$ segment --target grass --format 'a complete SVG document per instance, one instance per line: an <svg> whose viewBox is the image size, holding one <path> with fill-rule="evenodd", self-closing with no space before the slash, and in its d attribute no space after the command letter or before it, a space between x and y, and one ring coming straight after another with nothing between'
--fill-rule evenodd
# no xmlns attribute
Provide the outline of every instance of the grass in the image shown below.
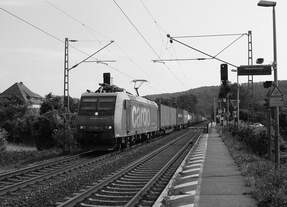
<svg viewBox="0 0 287 207"><path fill-rule="evenodd" d="M280 170L277 172L275 172L274 167L274 163L264 158L257 155L247 146L243 143L239 141L238 136L233 137L230 133L225 133L223 137L224 142L228 148L233 158L240 169L242 174L246 177L247 185L251 187L252 191L252 195L258 202L258 207L287 207L287 168L286 164L282 165Z"/></svg>
<svg viewBox="0 0 287 207"><path fill-rule="evenodd" d="M18 168L31 163L38 161L40 161L58 156L62 154L61 150L55 149L39 151L38 151L33 148L29 149L21 146L11 146L6 148L9 150L1 151L0 154L0 169L5 169Z"/></svg>

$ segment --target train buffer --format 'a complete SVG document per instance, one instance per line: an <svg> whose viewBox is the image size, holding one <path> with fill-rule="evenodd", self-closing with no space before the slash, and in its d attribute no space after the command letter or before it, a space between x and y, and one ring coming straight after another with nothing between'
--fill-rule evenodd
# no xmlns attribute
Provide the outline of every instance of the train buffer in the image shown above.
<svg viewBox="0 0 287 207"><path fill-rule="evenodd" d="M256 207L256 202L250 195L251 188L246 187L244 179L234 162L227 149L220 137L215 128L209 128L209 133L203 134L198 144L187 155L165 189L157 200L154 206L172 206L170 207L185 206L212 207L216 206L225 207Z"/></svg>

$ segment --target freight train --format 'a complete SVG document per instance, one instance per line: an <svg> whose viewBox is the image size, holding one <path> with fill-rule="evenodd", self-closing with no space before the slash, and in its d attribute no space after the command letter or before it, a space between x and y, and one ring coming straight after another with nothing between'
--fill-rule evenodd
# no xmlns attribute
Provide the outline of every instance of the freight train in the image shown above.
<svg viewBox="0 0 287 207"><path fill-rule="evenodd" d="M195 118L194 114L189 113L185 110L164 105L154 102L139 96L135 96L121 88L104 83L96 92L92 92L88 91L82 94L80 101L79 110L77 120L77 127L79 134L79 143L83 146L87 146L104 150L111 150L125 148L136 143L145 141L157 135L168 132L174 129L186 128Z"/></svg>

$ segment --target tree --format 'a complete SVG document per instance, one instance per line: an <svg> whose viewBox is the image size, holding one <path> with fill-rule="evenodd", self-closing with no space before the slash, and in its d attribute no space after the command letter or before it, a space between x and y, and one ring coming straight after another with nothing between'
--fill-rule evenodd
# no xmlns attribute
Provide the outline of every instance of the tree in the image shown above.
<svg viewBox="0 0 287 207"><path fill-rule="evenodd" d="M53 93L46 94L44 102L41 105L40 110L40 114L43 114L50 111L57 110L59 112L63 112L63 106L62 101L60 96L55 96L51 94Z"/></svg>

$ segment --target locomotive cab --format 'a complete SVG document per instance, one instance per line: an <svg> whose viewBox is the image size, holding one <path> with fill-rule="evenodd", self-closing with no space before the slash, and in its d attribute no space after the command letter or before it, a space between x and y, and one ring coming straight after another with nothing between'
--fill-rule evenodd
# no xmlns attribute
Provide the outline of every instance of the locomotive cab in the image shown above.
<svg viewBox="0 0 287 207"><path fill-rule="evenodd" d="M115 93L84 93L81 98L80 103L78 115L77 126L80 135L80 139L79 141L81 145L86 146L101 146L105 145L110 146L114 145L114 139L109 138L114 136L114 118L116 101L116 97L117 97Z"/></svg>

